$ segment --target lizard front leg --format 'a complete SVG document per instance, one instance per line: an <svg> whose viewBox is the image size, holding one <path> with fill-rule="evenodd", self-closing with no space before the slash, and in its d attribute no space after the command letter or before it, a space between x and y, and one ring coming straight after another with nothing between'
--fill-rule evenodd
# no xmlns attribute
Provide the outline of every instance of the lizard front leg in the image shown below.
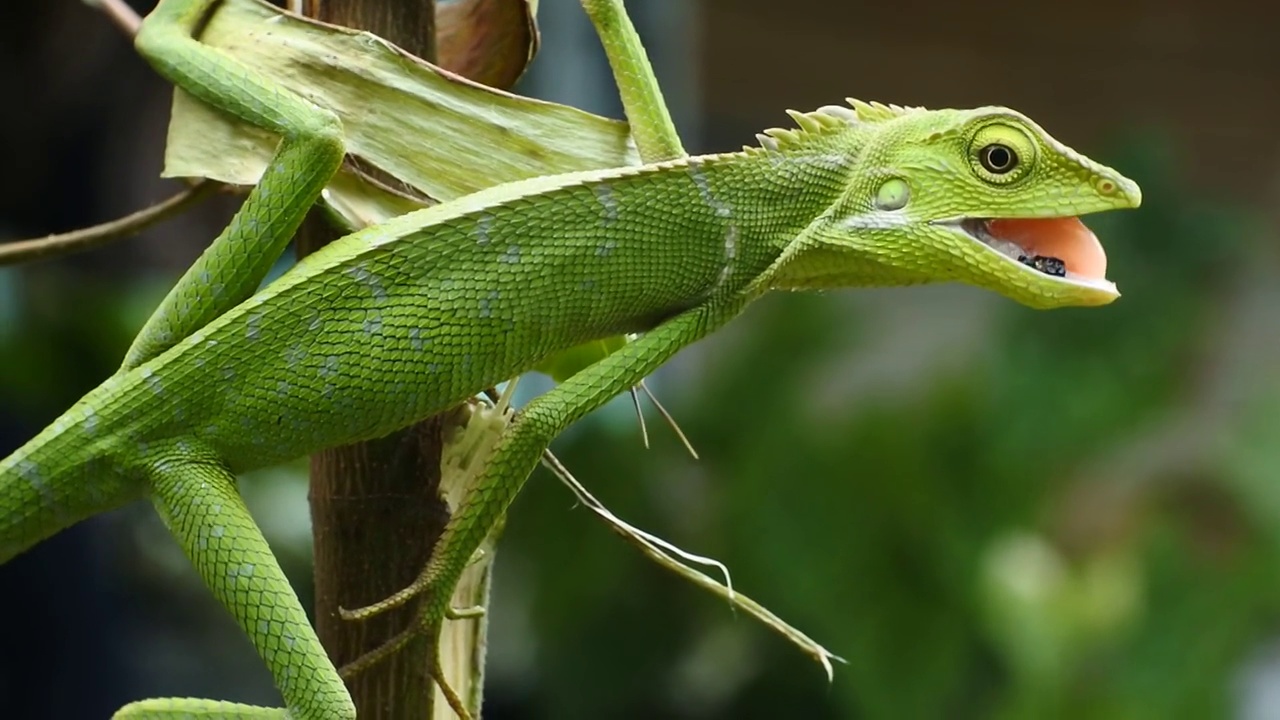
<svg viewBox="0 0 1280 720"><path fill-rule="evenodd" d="M137 49L161 75L186 92L216 108L278 135L281 143L259 181L227 227L184 274L143 327L128 352L122 368L128 370L152 358L248 297L257 289L340 164L344 155L341 124L337 116L274 84L222 52L202 44L192 36L216 0L162 0L145 19L134 41Z"/></svg>
<svg viewBox="0 0 1280 720"><path fill-rule="evenodd" d="M675 317L576 374L522 408L498 442L476 482L455 510L428 564L418 579L403 591L375 605L342 613L345 619L363 619L403 604L422 593L426 595L416 623L387 643L343 669L344 675L352 674L386 658L416 636L431 635L434 655L438 655L438 635L442 620L452 614L448 604L454 587L476 550L500 520L553 439L568 426L651 373L682 348L706 335L738 312L743 302L737 298L698 306ZM436 660L431 673L459 716L466 719L472 715L441 677Z"/></svg>

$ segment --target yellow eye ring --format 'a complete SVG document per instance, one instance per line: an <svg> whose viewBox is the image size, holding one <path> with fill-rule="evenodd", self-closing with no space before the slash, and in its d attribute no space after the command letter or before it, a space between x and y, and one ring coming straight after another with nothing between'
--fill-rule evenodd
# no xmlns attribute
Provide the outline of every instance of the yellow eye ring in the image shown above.
<svg viewBox="0 0 1280 720"><path fill-rule="evenodd" d="M969 139L969 155L973 171L981 180L994 185L1009 185L1027 177L1034 166L1037 154L1035 142L1023 129L1008 123L988 123L978 128Z"/></svg>

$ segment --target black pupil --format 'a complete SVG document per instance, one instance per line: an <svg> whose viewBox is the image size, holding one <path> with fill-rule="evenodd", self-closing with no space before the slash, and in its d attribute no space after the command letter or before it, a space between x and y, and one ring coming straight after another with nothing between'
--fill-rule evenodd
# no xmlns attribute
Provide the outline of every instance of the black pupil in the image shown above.
<svg viewBox="0 0 1280 720"><path fill-rule="evenodd" d="M996 173L1002 173L1011 170L1014 164L1014 154L1010 149L1002 145L994 144L986 147L984 153L987 169Z"/></svg>

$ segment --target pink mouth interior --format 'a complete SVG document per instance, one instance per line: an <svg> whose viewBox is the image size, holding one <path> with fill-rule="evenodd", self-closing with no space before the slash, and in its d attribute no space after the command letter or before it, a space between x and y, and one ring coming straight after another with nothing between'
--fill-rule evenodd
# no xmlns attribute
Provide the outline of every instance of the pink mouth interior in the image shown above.
<svg viewBox="0 0 1280 720"><path fill-rule="evenodd" d="M1083 279L1104 280L1107 266L1106 254L1095 234L1076 217L1060 218L1022 219L995 219L987 221L987 231L993 238L1013 243L1023 249L1027 256L1045 256L1060 259L1070 274Z"/></svg>

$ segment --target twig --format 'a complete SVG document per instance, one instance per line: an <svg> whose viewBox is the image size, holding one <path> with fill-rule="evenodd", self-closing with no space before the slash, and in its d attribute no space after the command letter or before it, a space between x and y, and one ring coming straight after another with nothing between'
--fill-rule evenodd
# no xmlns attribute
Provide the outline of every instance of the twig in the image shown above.
<svg viewBox="0 0 1280 720"><path fill-rule="evenodd" d="M86 5L100 10L106 14L111 21L127 35L131 38L136 35L141 23L141 17L135 12L122 0L84 0Z"/></svg>
<svg viewBox="0 0 1280 720"><path fill-rule="evenodd" d="M657 398L655 394L648 388L647 384L641 381L638 386L644 392L667 423L670 426L691 456L695 460L700 459L698 454L692 444L675 419L662 404ZM646 435L646 447L648 446Z"/></svg>
<svg viewBox="0 0 1280 720"><path fill-rule="evenodd" d="M830 682L834 673L832 661L846 662L750 598L734 590L731 585L719 583L706 575L675 560L670 554L675 554L692 562L715 566L721 569L728 582L728 571L722 563L686 552L657 537L636 528L616 517L585 489L559 460L549 451L544 451L542 463L566 485L582 503L604 520L609 527L660 565L741 609L766 625L821 664Z"/></svg>
<svg viewBox="0 0 1280 720"><path fill-rule="evenodd" d="M139 232L162 220L179 213L205 198L222 187L221 183L204 180L157 204L118 219L61 234L0 244L0 266L13 265L34 260L54 258L94 248Z"/></svg>

